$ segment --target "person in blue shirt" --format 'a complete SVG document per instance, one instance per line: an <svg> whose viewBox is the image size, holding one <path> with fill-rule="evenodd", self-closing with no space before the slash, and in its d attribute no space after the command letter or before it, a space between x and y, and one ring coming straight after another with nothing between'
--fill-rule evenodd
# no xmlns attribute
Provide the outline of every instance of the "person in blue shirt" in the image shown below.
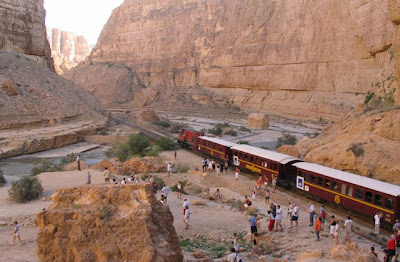
<svg viewBox="0 0 400 262"><path fill-rule="evenodd" d="M256 233L257 233L257 214L255 214L250 218L249 223L250 221L251 231L251 239L252 241L253 234Z"/></svg>

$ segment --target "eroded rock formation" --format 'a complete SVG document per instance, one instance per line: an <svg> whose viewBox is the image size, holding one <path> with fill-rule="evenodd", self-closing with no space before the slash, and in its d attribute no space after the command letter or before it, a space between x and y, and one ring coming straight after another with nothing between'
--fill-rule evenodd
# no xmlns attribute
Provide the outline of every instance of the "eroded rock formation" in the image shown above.
<svg viewBox="0 0 400 262"><path fill-rule="evenodd" d="M87 40L82 36L77 36L75 33L63 31L55 28L49 29L47 34L51 49L51 54L54 60L55 69L58 74L61 74L66 71L74 67L84 60L90 53L90 47Z"/></svg>
<svg viewBox="0 0 400 262"><path fill-rule="evenodd" d="M45 10L43 4L43 0L4 0L0 2L0 15L1 19L0 28L0 50L22 54L26 55L37 61L38 61L47 66L54 69L49 45L46 39L45 14Z"/></svg>
<svg viewBox="0 0 400 262"><path fill-rule="evenodd" d="M64 76L83 86L98 97L103 104L110 105L126 104L130 107L156 106L167 108L186 107L197 103L210 105L232 103L242 108L295 117L337 120L363 102L368 92L374 91L374 85L390 76L398 76L394 85L398 85L400 53L398 1L392 0L323 1L297 0L272 1L226 0L216 2L208 0L162 1L126 0L120 7L114 10L92 53L85 63Z"/></svg>
<svg viewBox="0 0 400 262"><path fill-rule="evenodd" d="M39 213L36 220L39 230L37 241L37 253L40 261L150 261L154 262L169 261L174 262L183 260L178 238L173 223L174 218L168 207L160 203L155 197L150 184L146 185L107 185L92 187L90 186L58 190L52 197L54 204L46 211Z"/></svg>

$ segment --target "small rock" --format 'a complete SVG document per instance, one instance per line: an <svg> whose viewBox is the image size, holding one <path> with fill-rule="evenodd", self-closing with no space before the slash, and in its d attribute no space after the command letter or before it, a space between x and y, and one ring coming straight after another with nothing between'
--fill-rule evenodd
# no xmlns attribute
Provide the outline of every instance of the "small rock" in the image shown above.
<svg viewBox="0 0 400 262"><path fill-rule="evenodd" d="M206 257L204 252L200 250L196 251L195 251L191 254L196 258L204 258Z"/></svg>
<svg viewBox="0 0 400 262"><path fill-rule="evenodd" d="M47 198L46 197L42 197L42 201L47 201Z"/></svg>

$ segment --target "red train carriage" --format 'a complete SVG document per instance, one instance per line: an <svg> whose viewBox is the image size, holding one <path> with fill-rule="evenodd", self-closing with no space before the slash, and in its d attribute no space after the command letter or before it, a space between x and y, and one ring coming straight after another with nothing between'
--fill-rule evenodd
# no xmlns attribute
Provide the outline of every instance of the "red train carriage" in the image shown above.
<svg viewBox="0 0 400 262"><path fill-rule="evenodd" d="M293 164L297 167L297 188L304 191L309 194L337 204L366 215L372 218L378 211L381 215L383 223L394 224L395 220L399 218L400 208L400 187L395 185L369 178L311 163L302 162Z"/></svg>
<svg viewBox="0 0 400 262"><path fill-rule="evenodd" d="M184 148L188 148L188 149L196 151L197 149L198 140L199 136L203 136L204 134L204 132L200 132L192 130L186 129L180 129L178 133L178 143Z"/></svg>
<svg viewBox="0 0 400 262"><path fill-rule="evenodd" d="M234 146L239 145L238 144L220 139L211 137L204 136L200 136L199 139L198 148L196 149L202 153L218 160L220 160L220 162L224 162L226 160L229 162L232 157L232 152L230 148Z"/></svg>
<svg viewBox="0 0 400 262"><path fill-rule="evenodd" d="M291 165L296 162L303 161L298 158L283 154L247 145L238 145L231 148L234 156L239 162L235 164L241 169L244 169L251 172L261 175L266 175L271 182L272 176L276 176L278 185L291 188L295 186L296 169Z"/></svg>

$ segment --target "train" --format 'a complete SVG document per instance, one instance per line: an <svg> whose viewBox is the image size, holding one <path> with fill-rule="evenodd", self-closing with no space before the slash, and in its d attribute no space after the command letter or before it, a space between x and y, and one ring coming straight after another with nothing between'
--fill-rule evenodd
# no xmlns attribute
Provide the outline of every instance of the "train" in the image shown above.
<svg viewBox="0 0 400 262"><path fill-rule="evenodd" d="M277 185L297 192L305 195L311 198L323 200L345 208L365 216L373 217L376 213L380 215L382 224L391 225L395 223L396 219L400 219L400 186L395 185L370 178L312 163L306 162L299 158L269 150L259 148L244 144L240 144L213 137L205 136L204 133L188 129L180 129L178 135L178 143L185 148L189 149L196 153L212 158L222 163L227 161L230 166L236 166L241 170L251 174L264 176L268 176L269 182L274 176L277 180Z"/></svg>

